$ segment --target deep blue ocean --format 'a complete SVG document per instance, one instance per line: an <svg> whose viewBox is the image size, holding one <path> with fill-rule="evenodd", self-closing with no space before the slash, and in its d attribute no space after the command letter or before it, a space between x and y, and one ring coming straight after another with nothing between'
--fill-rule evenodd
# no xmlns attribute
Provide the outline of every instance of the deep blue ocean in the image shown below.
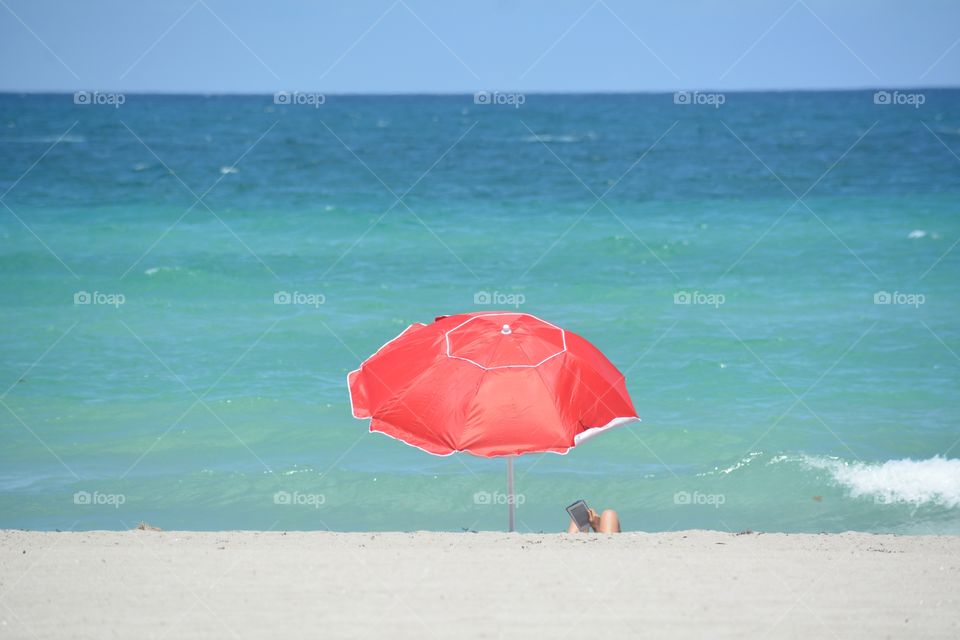
<svg viewBox="0 0 960 640"><path fill-rule="evenodd" d="M564 456L544 454L516 460L519 530L564 530L566 505L581 497L597 509L616 507L627 530L960 532L960 174L960 90L916 90L878 99L873 92L724 93L722 104L699 95L537 95L476 101L474 96L335 96L277 101L274 96L125 96L122 103L64 95L0 94L0 528L125 529L144 521L166 529L476 530L506 527L505 462L458 455L440 459L378 434L351 417L345 375L406 325L446 314L509 307L537 315L593 341L624 373L642 423L603 434Z"/></svg>

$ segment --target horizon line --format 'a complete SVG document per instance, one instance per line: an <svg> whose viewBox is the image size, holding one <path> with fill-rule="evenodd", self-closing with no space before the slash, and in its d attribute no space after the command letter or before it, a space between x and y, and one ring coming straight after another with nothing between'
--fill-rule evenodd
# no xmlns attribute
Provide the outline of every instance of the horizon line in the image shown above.
<svg viewBox="0 0 960 640"><path fill-rule="evenodd" d="M327 96L352 97L448 97L474 96L480 93L501 94L520 94L528 96L623 95L667 95L684 92L691 93L827 93L862 92L889 90L960 90L960 84L954 85L868 85L849 87L822 87L744 88L726 89L706 88L651 89L639 90L602 89L590 90L545 90L491 89L452 91L411 90L407 91L323 91L316 89L289 89L254 91L227 90L221 91L173 90L63 89L16 89L0 88L0 95L71 95L81 92L152 96L247 97L272 96L281 93L315 93Z"/></svg>

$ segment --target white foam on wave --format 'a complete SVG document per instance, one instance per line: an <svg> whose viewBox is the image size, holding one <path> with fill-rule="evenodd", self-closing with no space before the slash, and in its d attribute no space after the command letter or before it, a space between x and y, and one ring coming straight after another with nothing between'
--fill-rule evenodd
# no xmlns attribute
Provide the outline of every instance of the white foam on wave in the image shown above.
<svg viewBox="0 0 960 640"><path fill-rule="evenodd" d="M86 138L81 135L64 135L62 136L52 136L44 137L39 139L39 143L86 143Z"/></svg>
<svg viewBox="0 0 960 640"><path fill-rule="evenodd" d="M741 468L748 466L755 459L763 455L763 451L758 451L754 452L751 452L736 462L723 468L716 466L711 471L695 474L699 477L702 477L719 474L729 475Z"/></svg>
<svg viewBox="0 0 960 640"><path fill-rule="evenodd" d="M917 239L924 238L928 233L924 230L918 230L920 229L911 231L908 235L908 239Z"/></svg>
<svg viewBox="0 0 960 640"><path fill-rule="evenodd" d="M169 272L180 271L181 267L177 266L173 267L162 266L160 267L153 267L147 268L144 272L145 275L152 276L158 273L163 272Z"/></svg>
<svg viewBox="0 0 960 640"><path fill-rule="evenodd" d="M569 135L536 134L538 135L530 135L522 137L522 141L527 142L536 142L549 143L553 142L564 143L570 143L579 142L580 138L575 136Z"/></svg>
<svg viewBox="0 0 960 640"><path fill-rule="evenodd" d="M61 136L51 136L39 137L17 138L3 139L2 142L7 143L40 144L82 143L84 143L88 140L82 135L65 135Z"/></svg>
<svg viewBox="0 0 960 640"><path fill-rule="evenodd" d="M878 503L936 504L950 508L960 508L960 459L953 459L936 456L923 460L903 459L874 463L849 462L836 458L810 457L804 456L803 463L809 467L828 471L836 482L846 488L852 497L871 497Z"/></svg>

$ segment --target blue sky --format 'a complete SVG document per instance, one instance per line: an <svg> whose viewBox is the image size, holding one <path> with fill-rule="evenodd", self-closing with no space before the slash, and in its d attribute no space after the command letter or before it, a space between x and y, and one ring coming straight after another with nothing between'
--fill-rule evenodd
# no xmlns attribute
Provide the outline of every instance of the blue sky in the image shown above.
<svg viewBox="0 0 960 640"><path fill-rule="evenodd" d="M149 0L0 0L0 91L49 91L100 90L216 93L309 90L336 93L472 92L482 90L558 91L641 91L960 86L960 1L889 2L870 0L811 0L636 2L619 0L495 1L381 0L339 1Z"/></svg>

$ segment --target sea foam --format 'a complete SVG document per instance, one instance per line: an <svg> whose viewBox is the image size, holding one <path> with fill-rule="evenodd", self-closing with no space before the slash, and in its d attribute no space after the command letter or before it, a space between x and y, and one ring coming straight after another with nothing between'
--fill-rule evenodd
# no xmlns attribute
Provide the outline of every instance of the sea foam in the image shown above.
<svg viewBox="0 0 960 640"><path fill-rule="evenodd" d="M960 507L960 460L936 456L923 460L901 459L875 463L849 462L834 458L814 457L804 457L803 462L809 467L828 471L836 483L846 488L852 497L872 497L877 503L889 503L936 504L950 508Z"/></svg>
<svg viewBox="0 0 960 640"><path fill-rule="evenodd" d="M564 143L571 143L580 142L580 137L569 135L534 134L522 137L522 142L536 142L549 143L553 142Z"/></svg>

